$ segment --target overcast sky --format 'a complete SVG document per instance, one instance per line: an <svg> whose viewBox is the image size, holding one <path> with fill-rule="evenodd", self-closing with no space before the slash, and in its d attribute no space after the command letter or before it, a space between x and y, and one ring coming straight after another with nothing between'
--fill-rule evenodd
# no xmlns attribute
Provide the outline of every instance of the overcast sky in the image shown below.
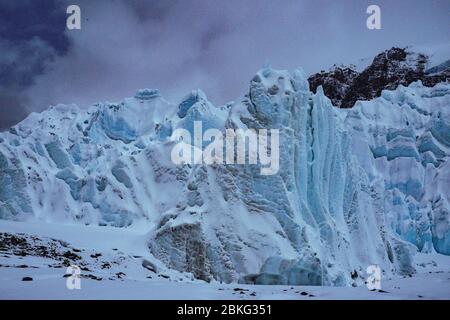
<svg viewBox="0 0 450 320"><path fill-rule="evenodd" d="M331 67L335 63L355 63L361 58L371 58L378 53L393 46L414 45L430 51L447 52L450 38L450 0L388 0L384 1L348 0L106 0L0 0L0 128L6 128L18 122L30 112L42 110L55 103L75 103L83 107L98 101L117 101L133 95L138 88L158 88L166 99L175 103L193 89L201 88L213 103L220 104L237 99L244 94L254 73L268 62L274 68L291 70L300 66L309 74ZM81 30L66 30L66 9L69 4L78 4L81 9L82 21ZM367 30L366 25L368 4L377 4L381 8L382 30Z"/></svg>

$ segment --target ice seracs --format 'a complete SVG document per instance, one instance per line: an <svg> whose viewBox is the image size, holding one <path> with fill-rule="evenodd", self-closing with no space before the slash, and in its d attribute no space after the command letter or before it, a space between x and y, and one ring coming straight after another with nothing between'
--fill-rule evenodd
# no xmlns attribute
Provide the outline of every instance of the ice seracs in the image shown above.
<svg viewBox="0 0 450 320"><path fill-rule="evenodd" d="M419 82L381 93L379 98L357 103L352 109L336 109L319 86L315 94L310 92L307 78L302 71L279 71L268 67L259 71L251 81L248 93L242 100L224 107L215 107L200 90L192 92L177 107L164 100L157 91L145 89L119 103L100 103L86 110L60 106L30 116L9 131L0 134L0 219L36 220L125 227L145 221L150 226L147 238L148 250L167 267L192 274L199 280L267 284L361 285L365 282L364 272L369 265L380 265L384 276L413 273L414 253L418 251L450 254L450 180L450 113L450 85L444 82L427 88ZM261 165L175 165L170 156L175 143L171 138L174 131L181 128L193 133L195 121L202 121L203 130L213 128L225 133L227 129L279 129L280 155L279 172L266 176L260 174Z"/></svg>
<svg viewBox="0 0 450 320"><path fill-rule="evenodd" d="M214 165L230 165L234 164L245 165L255 165L259 162L262 166L260 172L263 175L269 175L276 174L279 169L279 129L262 129L256 130L252 128L245 130L228 128L222 132L218 129L211 128L203 133L202 126L202 121L194 121L194 134L193 138L187 129L180 128L175 129L171 137L176 143L171 152L171 159L174 164L179 165L184 165L188 164L193 165L199 164Z"/></svg>

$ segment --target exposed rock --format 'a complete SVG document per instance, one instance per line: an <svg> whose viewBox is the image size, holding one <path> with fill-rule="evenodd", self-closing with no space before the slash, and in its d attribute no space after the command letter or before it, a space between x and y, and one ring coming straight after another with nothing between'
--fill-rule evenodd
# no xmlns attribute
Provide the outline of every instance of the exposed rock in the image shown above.
<svg viewBox="0 0 450 320"><path fill-rule="evenodd" d="M426 86L431 87L440 82L444 82L450 80L450 67L448 62L444 63L437 67L425 70L428 59L426 55L418 53L409 52L407 48L396 48L394 47L377 55L371 64L363 71L359 73L350 67L335 66L333 69L327 72L323 71L313 75L308 78L312 92L316 92L318 86L322 86L326 96L330 98L335 106L343 108L351 108L359 100L367 101L372 99L381 95L382 90L394 90L400 85L407 86L413 82L420 80Z"/></svg>

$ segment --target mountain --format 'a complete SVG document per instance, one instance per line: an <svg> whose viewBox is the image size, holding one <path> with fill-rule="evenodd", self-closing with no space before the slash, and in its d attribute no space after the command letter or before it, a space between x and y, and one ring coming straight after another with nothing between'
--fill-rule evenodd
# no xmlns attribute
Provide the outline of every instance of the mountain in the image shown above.
<svg viewBox="0 0 450 320"><path fill-rule="evenodd" d="M323 71L313 75L308 78L312 92L316 92L317 86L322 86L326 95L331 99L334 105L343 108L351 108L359 100L370 100L381 95L382 90L388 89L392 90L396 89L399 85L407 86L412 83L419 80L427 87L432 87L438 83L450 80L450 66L448 61L438 66L426 70L429 58L426 54L411 52L406 48L396 48L394 47L379 54L373 59L372 63L361 72L356 71L354 67L336 66L328 72Z"/></svg>
<svg viewBox="0 0 450 320"><path fill-rule="evenodd" d="M198 280L261 284L320 285L364 285L367 266L376 264L383 269L383 276L414 274L414 256L416 252L450 254L450 160L450 85L442 82L427 88L420 81L380 92L379 98L358 102L350 109L335 108L319 86L311 93L307 77L301 70L290 72L264 68L251 80L248 92L240 102L215 107L200 90L193 91L178 105L169 104L157 90L144 89L119 103L99 103L84 111L74 106L57 105L39 114L34 113L9 131L0 134L0 219L21 221L38 221L133 228L149 226L145 241L149 253L167 268L191 274ZM272 175L261 175L261 165L186 164L178 166L171 161L171 152L177 143L171 136L176 129L195 130L194 121L202 121L203 129L214 128L218 130L260 128L280 130L280 170ZM345 75L349 74L354 83L361 76L349 71L342 77L336 72L336 83L347 83Z"/></svg>
<svg viewBox="0 0 450 320"><path fill-rule="evenodd" d="M311 90L315 92L319 86L322 86L323 90L327 97L331 99L333 105L336 106L341 107L342 102L350 90L354 80L359 74L352 66L348 67L344 66L334 66L334 69L327 72L323 71L319 73L313 75L308 78L308 80Z"/></svg>

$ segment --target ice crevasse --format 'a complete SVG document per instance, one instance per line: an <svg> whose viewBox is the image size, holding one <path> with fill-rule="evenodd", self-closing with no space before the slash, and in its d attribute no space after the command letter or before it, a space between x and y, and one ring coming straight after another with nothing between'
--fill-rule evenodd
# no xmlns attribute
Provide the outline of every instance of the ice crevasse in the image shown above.
<svg viewBox="0 0 450 320"><path fill-rule="evenodd" d="M416 251L450 254L450 84L441 83L431 88L425 87L419 82L382 93L380 98L358 103L351 109L336 109L320 88L313 95L302 70L291 72L264 68L251 80L248 93L238 102L215 107L200 90L193 91L178 105L169 104L157 90L145 89L119 103L99 103L86 110L73 106L58 105L40 113L35 113L0 136L0 219L36 220L131 227L144 221L150 226L147 240L149 251L168 268L191 273L198 279L263 284L356 285L364 282L368 265L379 265L385 276L414 273L413 260ZM263 128L280 130L280 170L273 176L262 176L258 165L174 165L170 158L174 142L170 135L177 127L192 130L194 121L202 121L204 128L232 129Z"/></svg>

